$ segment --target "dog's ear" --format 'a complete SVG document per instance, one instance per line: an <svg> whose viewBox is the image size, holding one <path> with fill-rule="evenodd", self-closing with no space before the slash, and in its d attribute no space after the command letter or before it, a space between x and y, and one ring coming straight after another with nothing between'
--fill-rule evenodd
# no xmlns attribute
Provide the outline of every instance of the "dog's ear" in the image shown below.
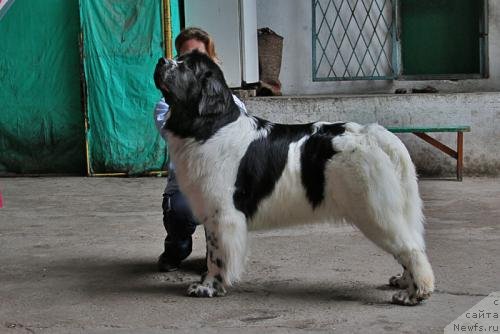
<svg viewBox="0 0 500 334"><path fill-rule="evenodd" d="M203 116L203 115L218 114L223 113L226 107L227 107L226 102L226 88L221 80L217 78L216 74L211 71L207 71L201 81L201 98L199 104L199 114Z"/></svg>

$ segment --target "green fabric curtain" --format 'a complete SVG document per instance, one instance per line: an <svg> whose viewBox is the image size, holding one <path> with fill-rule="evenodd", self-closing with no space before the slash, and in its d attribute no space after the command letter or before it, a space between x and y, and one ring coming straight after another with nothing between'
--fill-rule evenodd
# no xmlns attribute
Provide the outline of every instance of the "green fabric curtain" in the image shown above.
<svg viewBox="0 0 500 334"><path fill-rule="evenodd" d="M180 32L181 26L181 15L180 11L179 0L170 0L171 19L172 39L172 44L173 52L174 56L176 56L176 52L174 43L175 39Z"/></svg>
<svg viewBox="0 0 500 334"><path fill-rule="evenodd" d="M152 76L157 59L164 54L161 24L161 0L53 0L35 1L17 0L0 21L0 175L11 173L57 173L84 174L86 165L85 136L88 140L90 167L92 173L122 172L137 174L164 169L168 154L164 143L154 126L153 109L160 96L153 83ZM89 130L85 133L82 105L80 53L78 43L80 31L83 37L84 49L83 65L86 84L86 99ZM178 31L178 1L173 1L173 30Z"/></svg>
<svg viewBox="0 0 500 334"><path fill-rule="evenodd" d="M84 129L83 115L81 109L80 74L78 43L79 25L77 0L55 0L33 1L18 0L13 3L0 22L0 174L13 173L85 173Z"/></svg>
<svg viewBox="0 0 500 334"><path fill-rule="evenodd" d="M154 125L153 112L156 103L161 97L153 82L153 71L158 58L163 56L161 21L161 0L80 0L80 11L81 29L83 33L84 69L87 86L87 104L88 130L87 135L91 173L126 172L133 175L149 171L163 169L166 163L167 155L165 144L159 135Z"/></svg>

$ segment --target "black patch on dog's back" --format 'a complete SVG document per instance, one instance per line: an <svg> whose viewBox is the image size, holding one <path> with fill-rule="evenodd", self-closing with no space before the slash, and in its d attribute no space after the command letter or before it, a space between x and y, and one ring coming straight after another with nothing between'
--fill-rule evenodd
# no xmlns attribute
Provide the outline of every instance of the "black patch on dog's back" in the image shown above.
<svg viewBox="0 0 500 334"><path fill-rule="evenodd" d="M233 198L234 203L236 208L244 213L247 218L251 218L256 212L259 202L273 192L276 183L281 176L287 161L289 147L290 143L295 142L304 136L312 133L312 124L300 124L294 125L272 124L272 127L267 136L256 140L250 144L239 165ZM271 123L256 117L257 122L256 126L260 129L270 125Z"/></svg>
<svg viewBox="0 0 500 334"><path fill-rule="evenodd" d="M236 208L244 213L247 218L251 218L257 210L259 202L272 193L277 182L281 176L287 161L289 145L307 135L311 135L304 143L301 149L301 178L307 197L314 209L324 200L325 178L325 166L328 160L336 153L332 145L332 138L345 132L345 123L323 124L313 133L314 123L294 125L273 124L267 121L257 118L257 128L261 129L271 125L272 127L267 137L256 140L250 144L239 166L233 199Z"/></svg>
<svg viewBox="0 0 500 334"><path fill-rule="evenodd" d="M307 197L313 207L317 207L324 199L325 181L325 166L328 160L336 153L332 145L332 138L345 132L345 123L335 123L321 126L318 131L308 138L301 149L301 177L302 183L305 188Z"/></svg>

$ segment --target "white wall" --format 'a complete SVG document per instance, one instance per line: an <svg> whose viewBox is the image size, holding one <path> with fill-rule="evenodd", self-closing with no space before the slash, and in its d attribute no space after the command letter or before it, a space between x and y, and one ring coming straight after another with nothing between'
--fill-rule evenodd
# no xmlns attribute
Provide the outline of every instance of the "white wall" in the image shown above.
<svg viewBox="0 0 500 334"><path fill-rule="evenodd" d="M257 0L257 22L258 28L269 27L284 38L283 59L280 77L282 84L282 90L285 95L317 94L392 93L398 88L420 88L430 85L442 92L500 91L500 0L489 0L489 46L490 78L486 79L451 81L361 81L323 82L312 82L312 27L312 6L310 0Z"/></svg>
<svg viewBox="0 0 500 334"><path fill-rule="evenodd" d="M186 26L194 26L201 27L211 34L215 41L217 51L226 80L230 87L240 87L242 82L253 83L258 82L258 70L257 43L256 0L210 0L210 4L207 0L185 0L184 6Z"/></svg>

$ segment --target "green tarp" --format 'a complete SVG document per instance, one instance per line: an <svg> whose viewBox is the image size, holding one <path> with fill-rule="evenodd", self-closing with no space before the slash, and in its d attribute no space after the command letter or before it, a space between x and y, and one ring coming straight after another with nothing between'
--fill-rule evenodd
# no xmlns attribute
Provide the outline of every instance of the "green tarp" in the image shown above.
<svg viewBox="0 0 500 334"><path fill-rule="evenodd" d="M91 173L114 172L140 173L162 169L166 162L166 151L164 142L158 134L153 121L153 108L161 96L152 79L154 68L159 57L163 56L161 21L161 0L80 0L81 29L83 33L84 69L87 86L87 107L89 128L87 133Z"/></svg>
<svg viewBox="0 0 500 334"><path fill-rule="evenodd" d="M172 41L172 45L174 56L176 55L175 44L174 46L175 37L180 33L181 25L181 19L180 21L181 15L179 3L180 0L170 0L171 19Z"/></svg>
<svg viewBox="0 0 500 334"><path fill-rule="evenodd" d="M8 172L21 173L83 173L85 169L84 124L81 106L78 36L79 30L77 0L50 0L38 1L16 0L0 22L0 175Z"/></svg>
<svg viewBox="0 0 500 334"><path fill-rule="evenodd" d="M167 156L166 148L154 125L153 109L160 96L153 83L152 76L157 59L164 55L161 20L161 0L16 0L0 22L0 175L11 173L55 173L84 174L86 170L86 156L85 135L88 140L91 173L125 172L131 174L140 174L165 168ZM78 40L81 32L83 37L84 49L83 65L86 85L86 95L82 94L80 86L82 69ZM179 30L178 1L171 1L173 33ZM82 99L84 95L87 106L89 130L86 135Z"/></svg>

